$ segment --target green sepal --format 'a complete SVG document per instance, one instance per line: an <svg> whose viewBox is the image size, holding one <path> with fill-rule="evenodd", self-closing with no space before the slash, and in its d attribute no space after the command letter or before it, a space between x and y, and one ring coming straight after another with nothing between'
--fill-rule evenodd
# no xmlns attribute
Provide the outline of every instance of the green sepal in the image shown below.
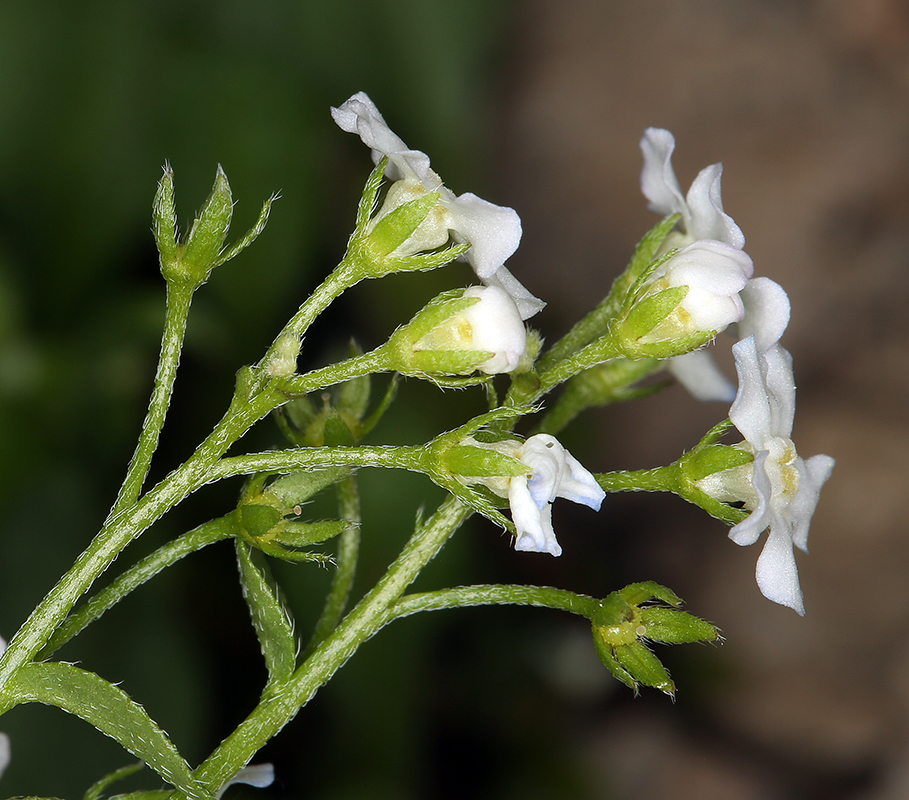
<svg viewBox="0 0 909 800"><path fill-rule="evenodd" d="M639 357L650 353L639 352L642 346L640 341L670 315L686 297L689 291L688 286L677 286L665 289L643 297L633 304L624 318L617 323L614 331L617 345L630 357Z"/></svg>
<svg viewBox="0 0 909 800"><path fill-rule="evenodd" d="M264 563L256 564L247 543L237 540L236 547L240 577L244 598L249 608L252 621L268 671L270 683L283 681L290 677L295 669L298 647L290 614L282 600L277 586L267 573L267 567Z"/></svg>
<svg viewBox="0 0 909 800"><path fill-rule="evenodd" d="M457 445L449 449L442 454L443 467L453 474L468 477L512 477L529 475L530 468L514 457L487 448L483 448L470 445Z"/></svg>
<svg viewBox="0 0 909 800"><path fill-rule="evenodd" d="M671 644L718 640L720 632L710 623L676 609L683 601L670 589L654 582L642 582L629 585L609 595L596 605L590 618L595 648L600 659L616 678L637 691L640 684L653 687L674 696L675 686L667 670L645 644L645 640ZM661 601L664 605L649 605L654 601Z"/></svg>
<svg viewBox="0 0 909 800"><path fill-rule="evenodd" d="M160 264L162 271L175 269L178 259L178 247L176 229L176 215L174 197L174 174L169 162L164 167L164 173L159 182L153 204L153 234L159 254Z"/></svg>
<svg viewBox="0 0 909 800"><path fill-rule="evenodd" d="M95 674L65 663L56 662L29 663L18 670L5 691L19 703L35 702L58 707L82 719L116 741L129 752L150 766L165 780L193 800L213 800L212 796L193 778L189 767L165 733L149 716L143 707L134 701L123 691Z"/></svg>
<svg viewBox="0 0 909 800"><path fill-rule="evenodd" d="M636 693L640 684L655 688L671 696L675 695L675 685L665 667L647 646L640 642L633 642L628 644L614 646L613 653L615 658L634 683L632 687Z"/></svg>
<svg viewBox="0 0 909 800"><path fill-rule="evenodd" d="M715 641L721 637L717 628L708 622L686 612L662 607L655 607L642 608L641 619L646 630L644 638L657 642L669 644L677 644L707 641Z"/></svg>
<svg viewBox="0 0 909 800"><path fill-rule="evenodd" d="M276 528L283 519L283 515L274 507L260 503L249 503L239 506L241 526L247 535L254 539L268 535L272 530Z"/></svg>
<svg viewBox="0 0 909 800"><path fill-rule="evenodd" d="M351 522L344 520L324 520L313 522L287 521L270 540L289 547L304 547L324 542L336 536L351 527Z"/></svg>
<svg viewBox="0 0 909 800"><path fill-rule="evenodd" d="M222 251L232 219L233 203L230 187L220 163L217 168L215 181L211 193L194 221L183 246L181 263L183 275L194 282L204 282Z"/></svg>
<svg viewBox="0 0 909 800"><path fill-rule="evenodd" d="M432 192L402 204L381 218L367 237L375 259L382 260L408 240L437 204L440 198L439 192Z"/></svg>

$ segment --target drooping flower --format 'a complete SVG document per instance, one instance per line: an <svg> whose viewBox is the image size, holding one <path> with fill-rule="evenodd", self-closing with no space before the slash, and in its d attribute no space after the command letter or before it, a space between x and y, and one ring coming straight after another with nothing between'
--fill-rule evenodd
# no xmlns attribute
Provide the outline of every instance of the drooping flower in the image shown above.
<svg viewBox="0 0 909 800"><path fill-rule="evenodd" d="M457 242L471 244L465 257L483 283L500 287L512 296L525 320L542 309L545 304L532 295L503 265L517 248L522 234L520 218L513 209L492 204L470 193L457 196L444 186L440 177L431 169L428 156L420 151L412 150L389 128L375 105L365 93L358 92L337 108L332 108L332 115L336 123L345 131L358 134L363 142L372 149L375 164L387 155L386 177L395 182L390 188L377 220L403 203L429 192L439 192L440 198L436 213L432 211L402 247L402 254L410 254L438 247L446 243L450 235Z"/></svg>
<svg viewBox="0 0 909 800"><path fill-rule="evenodd" d="M648 128L641 141L644 163L641 176L641 187L651 210L663 215L681 214L678 230L669 235L663 246L664 250L684 247L700 240L715 240L738 250L743 250L745 240L741 230L723 208L721 193L722 164L717 163L704 168L693 181L687 195L683 195L671 162L675 141L671 133L664 129ZM739 320L739 337L754 335L760 353L778 343L789 321L790 305L786 292L772 280L762 277L754 278L750 279L738 294L743 308ZM715 365L710 355L703 350L669 359L667 369L697 399L729 402L735 397L735 388Z"/></svg>
<svg viewBox="0 0 909 800"><path fill-rule="evenodd" d="M492 442L480 441L471 436L460 442L463 449L491 450L518 461L528 469L525 473L519 470L508 473L488 472L488 465L476 461L464 471L469 461L462 458L456 476L465 483L483 485L497 495L508 500L516 530L515 549L520 551L549 553L558 557L562 551L552 527L551 504L559 497L599 510L605 494L593 475L580 464L551 434L537 434L525 440L508 439Z"/></svg>
<svg viewBox="0 0 909 800"><path fill-rule="evenodd" d="M755 544L763 530L769 529L768 537L757 563L756 576L759 588L768 599L804 614L804 606L794 554L794 546L806 552L810 522L823 485L830 476L835 461L830 457L822 454L805 460L798 455L791 438L795 406L795 387L790 354L777 343L763 353L758 350L754 336L748 336L733 347L739 382L738 392L729 413L730 419L746 440L740 445L754 454L753 463L707 476L698 484L706 493L724 502L743 502L750 515L731 529L729 537L739 545Z"/></svg>
<svg viewBox="0 0 909 800"><path fill-rule="evenodd" d="M591 474L550 434L538 434L527 439L520 450L519 459L531 469L530 477L514 477L510 479L508 499L517 533L515 549L520 551L546 552L558 557L562 551L555 536L551 519L551 504L558 496L599 511L605 493Z"/></svg>

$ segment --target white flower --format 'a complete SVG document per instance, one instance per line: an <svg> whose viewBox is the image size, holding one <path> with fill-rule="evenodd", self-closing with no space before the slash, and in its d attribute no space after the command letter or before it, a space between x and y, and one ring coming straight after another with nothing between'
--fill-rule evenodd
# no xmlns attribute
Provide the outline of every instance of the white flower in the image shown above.
<svg viewBox="0 0 909 800"><path fill-rule="evenodd" d="M556 539L551 520L551 504L558 496L598 510L606 494L590 473L551 435L539 434L526 439L516 456L531 469L530 477L514 477L509 480L508 495L513 521L517 530L515 549L521 551L546 552L558 557L562 551Z"/></svg>
<svg viewBox="0 0 909 800"><path fill-rule="evenodd" d="M818 455L806 460L799 457L791 440L795 403L795 387L790 354L778 344L761 354L752 335L733 346L739 382L738 393L728 415L745 439L743 446L755 453L753 464L723 473L715 473L700 481L701 488L718 499L743 501L751 513L745 520L732 528L729 535L739 545L755 544L763 530L770 528L768 537L757 563L756 576L759 589L769 599L804 614L803 598L798 578L793 545L806 552L810 522L822 487L831 474L835 461L827 455Z"/></svg>
<svg viewBox="0 0 909 800"><path fill-rule="evenodd" d="M662 249L683 247L699 240L715 240L741 251L745 240L741 230L723 209L721 193L722 165L718 163L702 169L689 189L687 196L683 196L671 162L675 141L671 133L664 129L648 128L641 141L644 163L641 176L642 191L649 201L650 209L664 216L677 213L681 215L680 232L671 233ZM778 284L767 278L753 278L739 293L742 309L738 329L740 338L755 337L759 351L763 353L778 342L789 322L790 306L787 294ZM700 351L668 360L667 369L697 399L730 402L735 395L735 388L715 365L710 355Z"/></svg>
<svg viewBox="0 0 909 800"><path fill-rule="evenodd" d="M526 329L515 302L506 291L496 286L474 287L465 290L463 297L480 297L479 301L454 317L461 323L458 327L466 333L465 339L460 343L462 349L493 352L493 356L476 368L488 374L495 374L514 371L526 351Z"/></svg>
<svg viewBox="0 0 909 800"><path fill-rule="evenodd" d="M472 245L464 256L484 284L498 286L512 295L524 320L541 310L545 304L523 287L505 267L504 263L517 249L522 233L520 218L513 209L492 204L470 193L456 196L444 186L440 177L431 169L428 156L420 151L412 150L389 128L375 105L365 93L359 92L331 112L335 122L345 131L358 134L363 142L372 149L375 164L387 155L386 176L396 183L390 188L380 217L402 204L427 192L440 192L440 205L427 218L403 246L408 254L438 247L446 243L450 235L456 241Z"/></svg>
<svg viewBox="0 0 909 800"><path fill-rule="evenodd" d="M670 160L676 143L671 133L665 129L647 128L640 144L645 159L641 177L641 188L649 203L650 209L664 216L679 213L682 218L680 224L687 244L702 239L715 239L740 250L744 247L744 236L731 217L723 211L721 192L722 164L715 164L701 170L689 189L687 196L683 196ZM672 242L671 247L684 246Z"/></svg>
<svg viewBox="0 0 909 800"><path fill-rule="evenodd" d="M688 293L676 309L644 337L644 341L677 338L710 331L723 331L728 325L743 320L744 308L739 294L746 286L753 271L752 261L744 252L714 240L700 240L685 247L660 267L648 291L650 293L672 287L688 286Z"/></svg>

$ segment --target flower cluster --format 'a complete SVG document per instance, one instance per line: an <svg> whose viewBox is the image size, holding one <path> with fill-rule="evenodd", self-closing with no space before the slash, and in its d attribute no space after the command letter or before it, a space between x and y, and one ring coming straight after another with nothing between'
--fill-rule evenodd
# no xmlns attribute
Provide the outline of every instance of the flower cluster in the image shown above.
<svg viewBox="0 0 909 800"><path fill-rule="evenodd" d="M640 184L651 210L665 216L677 215L678 222L656 251L656 259L638 280L621 324L613 327L627 358L656 357L697 399L733 401L730 418L746 440L738 447L754 456L747 464L709 474L696 485L699 491L719 502L742 504L750 513L729 535L739 544L752 544L767 527L771 531L757 567L758 584L767 598L804 612L792 547L805 548L809 523L821 488L834 464L828 456L799 459L791 440L794 387L789 356L778 343L789 322L790 306L785 290L767 277L756 277L741 229L722 207L720 163L703 168L684 195L670 161L676 144L669 131L651 128L642 136L643 167ZM405 374L424 376L513 373L528 369L526 321L544 306L504 267L521 240L521 222L516 212L470 194L454 195L431 168L427 154L411 149L390 129L369 96L359 92L331 112L341 129L360 135L377 164L387 158L385 177L392 182L371 226L419 197L435 204L391 255L402 258L437 249L451 241L469 246L463 254L483 284L438 296L390 339L393 368ZM551 435L482 443L469 436L462 444L507 455L526 467L526 474L458 474L463 483L481 483L509 503L516 532L515 550L561 554L551 521L551 504L558 496L599 509L605 494L596 479ZM740 342L733 348L739 377L738 393L701 346L730 326L737 326Z"/></svg>
<svg viewBox="0 0 909 800"><path fill-rule="evenodd" d="M791 440L795 402L795 387L790 354L778 343L789 322L790 306L786 292L770 278L752 278L750 259L743 253L744 234L723 208L720 185L722 166L718 163L701 170L684 198L670 162L675 143L669 131L648 128L640 144L645 158L640 184L652 210L665 215L680 214L679 227L668 238L664 248L682 248L663 267L668 276L681 268L680 282L731 300L735 291L737 319L730 309L729 322L738 322L740 341L732 347L739 381L737 393L703 350L670 359L669 371L699 399L733 400L729 418L746 440L739 446L753 454L753 463L707 475L698 487L717 501L742 503L751 515L731 529L729 538L741 545L752 544L769 528L767 541L757 563L756 575L759 588L767 598L804 614L804 605L792 546L806 551L809 526L822 486L831 473L835 461L822 454L806 461L799 457ZM693 257L693 248L712 253L712 258Z"/></svg>
<svg viewBox="0 0 909 800"><path fill-rule="evenodd" d="M663 245L665 250L680 249L662 268L670 285L688 284L699 296L691 298L691 304L700 303L711 294L717 299L705 305L726 311L706 318L706 330L722 331L729 323L738 322L741 337L754 335L762 353L777 342L788 324L790 311L788 296L780 286L768 278L753 278L752 260L743 252L745 240L741 230L723 209L721 193L722 164L705 167L694 180L687 194L683 196L671 163L675 142L670 131L649 128L641 141L644 163L641 178L641 187L651 210L663 215L680 214L680 224ZM672 358L667 366L670 371L697 399L730 401L736 391L715 366L707 352L701 350Z"/></svg>

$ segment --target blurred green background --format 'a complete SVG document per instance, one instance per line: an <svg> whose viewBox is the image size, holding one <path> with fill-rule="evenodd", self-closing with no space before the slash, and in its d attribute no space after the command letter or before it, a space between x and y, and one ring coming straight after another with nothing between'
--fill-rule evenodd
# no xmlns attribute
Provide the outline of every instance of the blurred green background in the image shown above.
<svg viewBox="0 0 909 800"><path fill-rule="evenodd" d="M282 192L266 232L254 248L218 273L195 300L173 405L152 480L183 460L224 411L236 369L258 359L280 326L342 254L360 189L372 165L360 141L336 129L328 111L358 89L368 91L401 136L429 153L452 187L494 196L487 146L502 71L505 5L487 0L424 2L207 2L121 3L102 0L86 3L43 2L0 6L0 505L3 510L3 555L0 561L0 629L7 638L86 544L103 518L127 463L146 407L163 313L163 287L149 230L151 200L165 160L175 168L179 223L185 227L208 193L217 163L224 165L236 200L234 231L246 230L269 193ZM521 728L547 711L510 687L513 655L492 630L477 637L464 617L442 628L439 618L405 622L370 644L260 758L275 762L280 781L262 797L528 796L539 775L509 776L502 753L532 754L535 746ZM170 733L189 761L196 764L252 708L265 676L237 585L231 548L225 544L196 555L141 590L59 654L122 684ZM54 709L19 707L2 721L13 742L13 761L3 780L3 792L78 797L94 779L131 760L118 746ZM440 276L398 278L352 292L305 343L311 365L335 355L352 334L373 346L439 289L464 284L470 273L461 265ZM364 481L365 546L360 591L378 576L406 538L419 505L431 508L442 494L414 476L367 475ZM408 385L378 436L381 441L422 441L482 406L461 393L446 405L432 388ZM205 489L162 521L122 558L124 564L192 526L233 506L239 483ZM312 566L279 569L304 638L317 613L330 575ZM436 583L496 579L470 538L452 545L434 575ZM243 442L249 448L280 445L277 429L266 421ZM145 775L123 786L157 786L156 776ZM516 624L499 611L496 628Z"/></svg>
<svg viewBox="0 0 909 800"><path fill-rule="evenodd" d="M901 800L909 795L909 592L905 591L909 364L909 225L909 12L903 0L580 1L488 0L83 2L37 1L0 4L0 633L7 639L95 533L115 496L146 410L163 316L163 290L150 232L151 200L165 160L175 169L178 215L184 228L205 199L221 162L237 199L234 230L246 231L266 196L281 191L267 229L254 246L217 272L195 299L172 408L151 480L184 460L222 414L238 367L256 360L290 314L340 257L371 161L358 139L335 128L328 109L364 89L408 145L426 151L450 188L518 209L525 237L510 267L549 307L534 321L551 341L603 294L652 218L638 192L639 136L649 124L671 128L679 142L674 162L683 187L705 164L724 161L724 205L745 231L757 272L783 283L794 305L784 344L794 355L800 395L795 438L802 456L826 452L839 460L812 527L811 556L798 559L809 612L805 620L762 599L752 580L758 549L732 546L722 526L672 497L610 497L599 516L567 504L554 507L563 557L517 557L494 526L473 520L424 574L420 588L479 582L536 582L601 595L637 579L669 584L728 637L722 648L692 647L660 651L681 686L675 705L653 691L635 699L598 665L583 621L529 609L468 610L403 620L368 643L260 755L277 766L276 785L244 796L349 800L395 798L672 798L684 800ZM121 685L159 721L194 765L253 708L265 673L240 595L230 546L223 543L191 557L137 592L59 653ZM131 760L118 746L56 709L24 705L0 719L14 750L0 792L78 798L97 777ZM589 469L643 468L672 460L726 412L673 389L644 402L582 417L563 441ZM304 345L305 366L320 365L340 352L351 335L371 347L438 291L468 282L469 269L455 265L428 275L406 275L355 288L327 313ZM365 526L359 593L372 584L404 542L420 505L430 510L442 494L421 477L370 471L362 475ZM480 409L481 398L407 381L372 442L420 442ZM145 534L112 571L235 504L239 482L205 488ZM325 569L277 567L305 639L330 578ZM248 450L280 445L277 429L265 420L241 442ZM156 787L146 774L123 788Z"/></svg>

